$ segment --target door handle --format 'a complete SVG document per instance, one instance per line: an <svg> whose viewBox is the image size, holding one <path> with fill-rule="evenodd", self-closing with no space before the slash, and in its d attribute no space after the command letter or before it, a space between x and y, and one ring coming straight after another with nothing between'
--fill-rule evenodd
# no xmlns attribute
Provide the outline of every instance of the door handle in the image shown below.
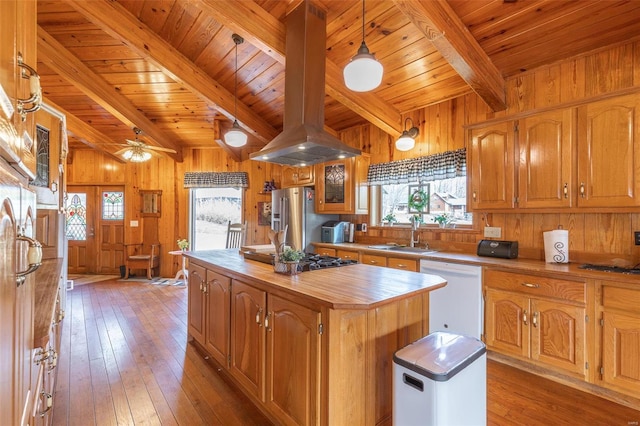
<svg viewBox="0 0 640 426"><path fill-rule="evenodd" d="M22 234L18 234L16 238L19 241L25 241L29 243L27 255L28 268L23 271L17 272L16 275L17 287L24 283L27 275L33 272L38 269L42 262L42 246L40 242L35 239L26 236Z"/></svg>

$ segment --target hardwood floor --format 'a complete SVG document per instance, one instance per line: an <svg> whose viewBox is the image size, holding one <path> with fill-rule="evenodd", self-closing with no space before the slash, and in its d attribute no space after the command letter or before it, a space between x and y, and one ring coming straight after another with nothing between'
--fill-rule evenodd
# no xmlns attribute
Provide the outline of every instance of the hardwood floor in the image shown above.
<svg viewBox="0 0 640 426"><path fill-rule="evenodd" d="M244 396L223 379L192 345L187 344L186 322L187 300L186 288L181 286L161 286L138 282L119 282L109 280L77 286L69 293L62 333L62 345L58 367L58 382L54 403L53 425L66 425L265 425L270 423ZM639 425L639 412L489 360L488 365L488 405L487 424L492 425Z"/></svg>

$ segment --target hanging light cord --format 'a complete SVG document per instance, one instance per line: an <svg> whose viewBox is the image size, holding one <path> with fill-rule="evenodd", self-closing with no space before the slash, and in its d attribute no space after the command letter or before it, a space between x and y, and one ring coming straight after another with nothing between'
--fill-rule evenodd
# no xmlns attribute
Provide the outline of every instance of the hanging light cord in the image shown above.
<svg viewBox="0 0 640 426"><path fill-rule="evenodd" d="M365 40L365 0L363 0L362 3L362 35L363 43Z"/></svg>
<svg viewBox="0 0 640 426"><path fill-rule="evenodd" d="M239 40L234 40L235 46L235 63L234 84L234 121L237 121L237 81L238 61L238 55L237 51L239 42L237 41Z"/></svg>

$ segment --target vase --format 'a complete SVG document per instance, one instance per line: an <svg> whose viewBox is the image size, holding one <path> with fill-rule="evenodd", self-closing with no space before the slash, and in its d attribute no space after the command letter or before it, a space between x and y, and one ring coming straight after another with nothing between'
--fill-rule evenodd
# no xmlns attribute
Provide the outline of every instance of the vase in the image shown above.
<svg viewBox="0 0 640 426"><path fill-rule="evenodd" d="M439 226L439 228L446 228L447 224L443 222L442 222L438 224Z"/></svg>

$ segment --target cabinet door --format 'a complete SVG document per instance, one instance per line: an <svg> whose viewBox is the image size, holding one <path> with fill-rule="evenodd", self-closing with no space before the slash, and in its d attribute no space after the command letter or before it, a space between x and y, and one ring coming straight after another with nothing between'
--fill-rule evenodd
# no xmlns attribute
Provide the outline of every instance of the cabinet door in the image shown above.
<svg viewBox="0 0 640 426"><path fill-rule="evenodd" d="M314 166L297 167L293 166L283 166L282 171L282 178L281 187L284 188L298 186L303 186L314 185Z"/></svg>
<svg viewBox="0 0 640 426"><path fill-rule="evenodd" d="M586 356L586 342L585 309L556 302L544 301L532 299L531 304L532 315L530 322L531 344L531 358L554 367L577 374L582 379L586 378L587 372L585 364Z"/></svg>
<svg viewBox="0 0 640 426"><path fill-rule="evenodd" d="M220 363L225 366L229 367L229 347L230 341L229 337L230 323L230 302L231 278L212 271L206 271L206 334L205 349Z"/></svg>
<svg viewBox="0 0 640 426"><path fill-rule="evenodd" d="M336 256L344 260L349 260L358 261L359 256L357 251L343 250L339 249L335 251L335 256Z"/></svg>
<svg viewBox="0 0 640 426"><path fill-rule="evenodd" d="M265 334L263 323L266 312L266 293L240 281L233 280L232 284L231 309L231 359L230 372L244 388L262 401L264 401L264 374L265 352Z"/></svg>
<svg viewBox="0 0 640 426"><path fill-rule="evenodd" d="M362 257L362 263L365 264L377 266L381 266L386 267L387 265L387 258L384 256L368 254L363 254Z"/></svg>
<svg viewBox="0 0 640 426"><path fill-rule="evenodd" d="M471 135L471 162L470 199L468 204L474 209L498 209L514 207L514 182L515 178L514 161L514 134L512 122L507 122L472 130Z"/></svg>
<svg viewBox="0 0 640 426"><path fill-rule="evenodd" d="M189 267L188 292L188 334L203 346L205 343L205 295L204 290L206 287L206 272L205 268L192 262Z"/></svg>
<svg viewBox="0 0 640 426"><path fill-rule="evenodd" d="M270 294L268 299L269 311L265 324L267 335L267 383L266 404L269 410L285 424L312 425L319 424L320 360L321 337L319 330L321 315L316 311Z"/></svg>
<svg viewBox="0 0 640 426"><path fill-rule="evenodd" d="M321 213L341 213L348 214L354 212L353 194L354 190L353 186L354 182L353 169L353 158L348 159L332 161L316 165L316 212Z"/></svg>
<svg viewBox="0 0 640 426"><path fill-rule="evenodd" d="M603 351L602 356L603 370L601 378L605 385L632 395L640 395L640 368L639 364L640 344L640 315L626 315L604 311L603 316L604 324L602 341Z"/></svg>
<svg viewBox="0 0 640 426"><path fill-rule="evenodd" d="M354 181L354 198L355 198L354 214L368 214L369 208L369 186L367 182L367 175L370 162L370 158L368 154L367 155L363 154L354 158Z"/></svg>
<svg viewBox="0 0 640 426"><path fill-rule="evenodd" d="M389 257L387 260L387 266L391 268L410 271L417 272L419 269L417 260L401 258L397 258Z"/></svg>
<svg viewBox="0 0 640 426"><path fill-rule="evenodd" d="M496 350L501 353L522 357L529 357L529 323L531 319L531 313L529 309L529 302L527 297L511 293L487 289L485 303L485 341L488 348Z"/></svg>
<svg viewBox="0 0 640 426"><path fill-rule="evenodd" d="M571 108L541 114L521 120L519 124L519 134L520 160L518 169L519 177L518 206L523 208L566 207L572 207L572 193L574 189L571 172L572 168L572 129L573 117Z"/></svg>
<svg viewBox="0 0 640 426"><path fill-rule="evenodd" d="M640 100L636 94L588 104L578 109L578 180L579 190L577 203L579 207L623 207L640 205L640 171L638 167L640 163Z"/></svg>

